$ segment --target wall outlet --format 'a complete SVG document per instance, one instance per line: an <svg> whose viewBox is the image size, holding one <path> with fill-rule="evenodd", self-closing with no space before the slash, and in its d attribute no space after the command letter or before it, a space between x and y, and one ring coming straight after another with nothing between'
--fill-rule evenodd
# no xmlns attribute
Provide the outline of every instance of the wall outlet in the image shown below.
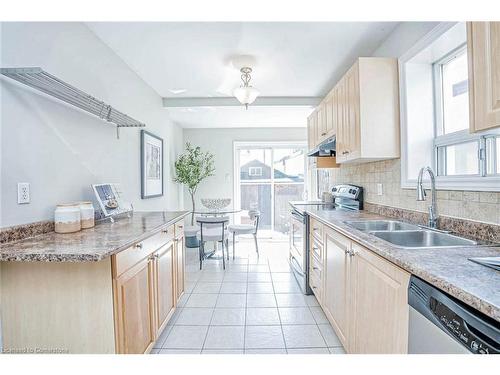
<svg viewBox="0 0 500 375"><path fill-rule="evenodd" d="M383 187L382 183L377 183L377 194L378 196L382 196L383 194Z"/></svg>
<svg viewBox="0 0 500 375"><path fill-rule="evenodd" d="M30 184L28 183L18 183L17 186L17 203L20 204L29 204L30 202Z"/></svg>

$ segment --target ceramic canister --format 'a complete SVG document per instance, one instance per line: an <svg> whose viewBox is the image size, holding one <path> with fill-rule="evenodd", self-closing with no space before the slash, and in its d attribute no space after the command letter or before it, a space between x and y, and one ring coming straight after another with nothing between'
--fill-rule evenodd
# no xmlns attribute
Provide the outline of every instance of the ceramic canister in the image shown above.
<svg viewBox="0 0 500 375"><path fill-rule="evenodd" d="M88 201L84 201L79 203L81 218L81 227L82 229L91 228L95 226L94 216L95 212L92 202Z"/></svg>
<svg viewBox="0 0 500 375"><path fill-rule="evenodd" d="M81 228L81 218L80 207L79 203L71 203L69 204L61 204L57 205L54 216L55 226L55 233L69 233L78 232Z"/></svg>

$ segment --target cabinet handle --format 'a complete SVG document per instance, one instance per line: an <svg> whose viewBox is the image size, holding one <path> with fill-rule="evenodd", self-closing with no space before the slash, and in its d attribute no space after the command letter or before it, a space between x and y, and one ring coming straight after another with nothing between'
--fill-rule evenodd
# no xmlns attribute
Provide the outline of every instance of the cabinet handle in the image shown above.
<svg viewBox="0 0 500 375"><path fill-rule="evenodd" d="M168 232L168 229L164 229L163 231L162 229L162 232L168 234L169 230Z"/></svg>
<svg viewBox="0 0 500 375"><path fill-rule="evenodd" d="M317 289L317 287L316 286L312 286L313 289Z"/></svg>
<svg viewBox="0 0 500 375"><path fill-rule="evenodd" d="M178 228L183 229L183 225L178 225Z"/></svg>
<svg viewBox="0 0 500 375"><path fill-rule="evenodd" d="M143 244L141 243L139 243L135 245L136 248L141 249L143 248Z"/></svg>
<svg viewBox="0 0 500 375"><path fill-rule="evenodd" d="M352 257L356 255L355 251L350 251L349 255L351 256L349 257Z"/></svg>
<svg viewBox="0 0 500 375"><path fill-rule="evenodd" d="M313 265L313 270L318 270L319 268L318 267L314 267Z"/></svg>
<svg viewBox="0 0 500 375"><path fill-rule="evenodd" d="M324 136L328 133L322 133L321 136Z"/></svg>

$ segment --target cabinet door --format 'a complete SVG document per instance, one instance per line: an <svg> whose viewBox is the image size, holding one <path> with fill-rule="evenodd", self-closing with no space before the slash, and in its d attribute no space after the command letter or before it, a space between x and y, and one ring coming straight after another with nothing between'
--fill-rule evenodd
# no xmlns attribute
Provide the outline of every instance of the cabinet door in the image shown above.
<svg viewBox="0 0 500 375"><path fill-rule="evenodd" d="M178 300L184 292L185 284L185 255L184 238L183 236L176 239L176 277L177 281L176 290L177 291L176 300Z"/></svg>
<svg viewBox="0 0 500 375"><path fill-rule="evenodd" d="M176 293L174 286L175 286L174 277L175 273L174 268L174 245L175 241L172 241L161 248L155 255L156 261L156 309L157 323L156 332L161 331L173 312Z"/></svg>
<svg viewBox="0 0 500 375"><path fill-rule="evenodd" d="M348 145L348 133L346 133L346 119L345 115L346 105L346 89L345 80L343 77L339 82L337 86L337 96L336 111L337 127L336 150L336 156L337 162L342 162L346 160L347 151Z"/></svg>
<svg viewBox="0 0 500 375"><path fill-rule="evenodd" d="M325 313L332 325L344 347L348 348L348 332L349 324L348 320L349 292L349 278L350 258L348 254L350 250L350 240L331 229L327 228L325 231L325 251L326 255L325 268L325 275L324 298L323 304Z"/></svg>
<svg viewBox="0 0 500 375"><path fill-rule="evenodd" d="M469 86L470 130L473 132L500 127L500 22L467 22L468 46L469 72Z"/></svg>
<svg viewBox="0 0 500 375"><path fill-rule="evenodd" d="M318 123L317 128L317 143L319 143L323 141L324 140L327 133L326 130L326 111L325 104L324 102L319 105L317 115L318 113L318 117L317 119Z"/></svg>
<svg viewBox="0 0 500 375"><path fill-rule="evenodd" d="M325 102L325 131L326 137L329 137L335 134L333 126L333 94L330 94L327 98Z"/></svg>
<svg viewBox="0 0 500 375"><path fill-rule="evenodd" d="M130 353L141 354L147 352L152 346L155 340L154 317L154 293L153 289L154 267L153 260L146 258L114 280L116 304L117 349L118 353Z"/></svg>
<svg viewBox="0 0 500 375"><path fill-rule="evenodd" d="M308 150L311 151L314 147L314 128L313 130L314 123L312 115L310 115L307 120L307 124L308 144Z"/></svg>
<svg viewBox="0 0 500 375"><path fill-rule="evenodd" d="M350 352L362 354L383 353L388 354L407 353L408 337L408 320L409 310L407 302L407 290L410 274L370 251L354 243L352 243L352 250L354 254L351 264L351 283L353 299L351 307L350 347Z"/></svg>
<svg viewBox="0 0 500 375"><path fill-rule="evenodd" d="M360 157L360 129L359 96L359 75L358 62L346 73L345 80L345 99L346 101L344 114L345 118L346 145L346 152L347 160L351 160Z"/></svg>

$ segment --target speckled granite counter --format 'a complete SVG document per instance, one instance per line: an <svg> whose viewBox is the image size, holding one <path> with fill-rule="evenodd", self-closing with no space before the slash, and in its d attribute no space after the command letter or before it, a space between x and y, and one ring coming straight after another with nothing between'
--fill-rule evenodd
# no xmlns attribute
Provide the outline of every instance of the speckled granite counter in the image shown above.
<svg viewBox="0 0 500 375"><path fill-rule="evenodd" d="M389 244L365 232L359 231L344 223L345 220L356 220L386 218L382 216L360 211L353 211L308 209L307 213L381 256L411 273L419 277L500 322L500 272L472 262L467 259L473 257L500 256L500 247L472 247L421 249L403 249Z"/></svg>
<svg viewBox="0 0 500 375"><path fill-rule="evenodd" d="M112 223L108 221L100 222L93 228L70 234L58 234L54 232L43 234L30 238L0 245L0 261L18 261L31 262L35 261L50 262L80 262L99 261L121 251L159 231L164 227L170 225L186 216L189 212L183 211L167 211L163 212L134 212L131 218L121 218Z"/></svg>

